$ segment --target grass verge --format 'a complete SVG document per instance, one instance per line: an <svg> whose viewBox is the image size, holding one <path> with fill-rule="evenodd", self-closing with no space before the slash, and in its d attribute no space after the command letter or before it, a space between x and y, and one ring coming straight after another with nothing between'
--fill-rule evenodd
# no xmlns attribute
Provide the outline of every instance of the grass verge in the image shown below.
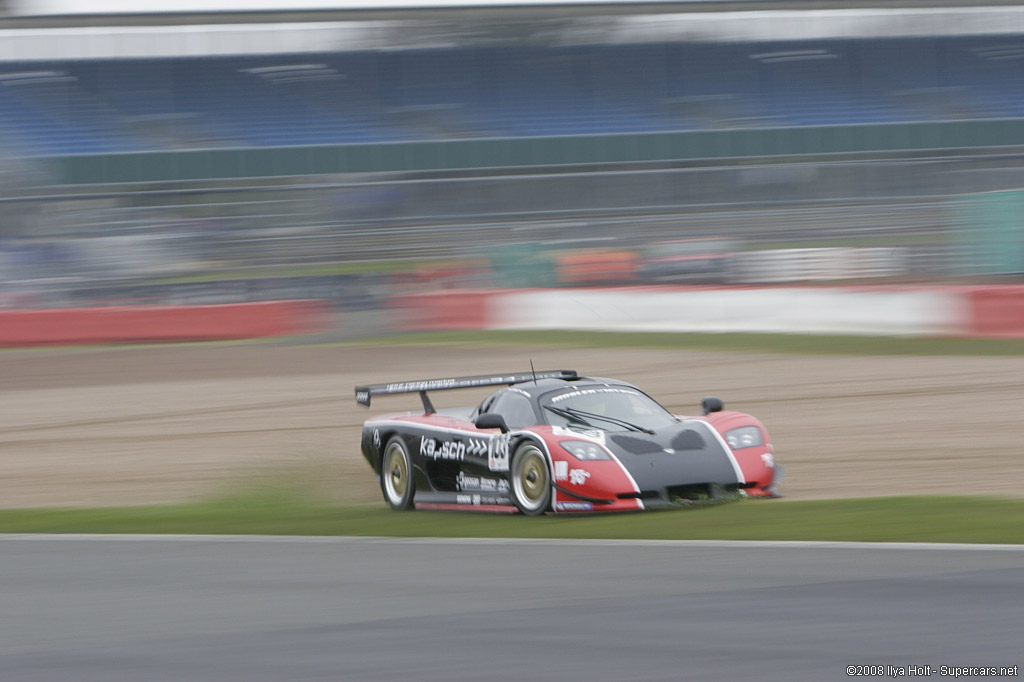
<svg viewBox="0 0 1024 682"><path fill-rule="evenodd" d="M381 506L339 506L319 503L297 494L247 494L224 499L179 505L117 508L0 510L0 533L106 533L332 535L422 537L573 538L600 539L689 539L992 543L1024 544L1024 500L987 497L897 497L832 500L774 501L748 500L717 506L656 512L581 516L551 515L541 518L453 512L392 512Z"/></svg>
<svg viewBox="0 0 1024 682"><path fill-rule="evenodd" d="M699 334L644 332L597 332L556 330L544 331L469 331L412 333L352 342L346 345L393 345L456 344L488 347L506 345L542 347L676 349L824 355L979 356L1024 356L1024 339L923 338L915 337L820 336L805 335L725 333L719 334Z"/></svg>

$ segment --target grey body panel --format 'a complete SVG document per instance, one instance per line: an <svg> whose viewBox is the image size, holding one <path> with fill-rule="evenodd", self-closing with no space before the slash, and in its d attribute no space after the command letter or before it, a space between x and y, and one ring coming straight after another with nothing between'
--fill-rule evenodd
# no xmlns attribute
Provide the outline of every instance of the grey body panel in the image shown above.
<svg viewBox="0 0 1024 682"><path fill-rule="evenodd" d="M609 435L607 441L608 446L633 477L641 491L650 490L664 491L667 487L714 483L726 486L742 483L730 456L710 427L700 420L684 420L674 427L662 430L653 435L617 432Z"/></svg>

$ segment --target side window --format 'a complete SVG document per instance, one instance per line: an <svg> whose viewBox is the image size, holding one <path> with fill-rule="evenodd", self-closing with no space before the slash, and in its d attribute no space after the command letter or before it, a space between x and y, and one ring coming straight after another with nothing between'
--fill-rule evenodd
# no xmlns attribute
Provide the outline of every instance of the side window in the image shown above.
<svg viewBox="0 0 1024 682"><path fill-rule="evenodd" d="M480 414L490 412L495 402L497 394L493 394L484 400L478 408L473 412L474 416Z"/></svg>
<svg viewBox="0 0 1024 682"><path fill-rule="evenodd" d="M488 408L488 412L501 414L510 428L514 429L537 424L538 420L530 399L520 393L505 391L498 394L495 400Z"/></svg>

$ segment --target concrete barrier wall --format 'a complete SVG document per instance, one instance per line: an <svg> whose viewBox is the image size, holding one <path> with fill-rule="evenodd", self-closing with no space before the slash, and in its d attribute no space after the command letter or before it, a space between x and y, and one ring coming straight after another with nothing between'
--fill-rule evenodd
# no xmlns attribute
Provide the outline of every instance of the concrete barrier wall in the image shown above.
<svg viewBox="0 0 1024 682"><path fill-rule="evenodd" d="M0 311L0 347L25 346L226 340L292 335L316 331L323 323L325 309L318 301L272 301L240 304L196 306L131 306L96 308L23 310Z"/></svg>
<svg viewBox="0 0 1024 682"><path fill-rule="evenodd" d="M729 287L574 289L433 292L416 296L414 306L406 299L406 328L435 330L446 329L510 329L720 333L727 332L904 336L963 336L1024 338L1024 286L972 286L892 287L779 287L759 288Z"/></svg>
<svg viewBox="0 0 1024 682"><path fill-rule="evenodd" d="M438 291L403 297L392 302L403 329L440 330L507 329L662 332L735 332L1024 338L1024 285L998 286L918 287L826 287L725 288L721 287ZM0 347L24 346L224 340L296 335L323 329L327 308L318 301L272 301L268 302L199 306L136 306L47 310L0 310Z"/></svg>
<svg viewBox="0 0 1024 682"><path fill-rule="evenodd" d="M408 295L392 299L391 306L399 314L399 327L408 330L438 331L445 330L469 330L490 328L492 312L496 307L500 307L500 296L502 292L490 290L441 290Z"/></svg>
<svg viewBox="0 0 1024 682"><path fill-rule="evenodd" d="M946 291L867 291L847 289L780 288L776 289L716 289L677 291L553 291L506 294L495 300L491 328L506 329L566 329L677 332L714 332L897 335L932 335L957 333L951 321L958 317L959 298Z"/></svg>

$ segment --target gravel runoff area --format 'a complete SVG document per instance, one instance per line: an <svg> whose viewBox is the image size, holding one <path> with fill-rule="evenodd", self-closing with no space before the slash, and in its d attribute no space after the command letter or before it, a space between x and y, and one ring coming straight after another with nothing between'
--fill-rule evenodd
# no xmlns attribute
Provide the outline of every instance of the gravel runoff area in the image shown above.
<svg viewBox="0 0 1024 682"><path fill-rule="evenodd" d="M538 369L573 368L587 375L617 377L637 384L677 413L696 414L701 397L716 394L730 407L761 417L773 436L778 460L785 468L784 494L793 499L922 494L992 494L1020 496L1024 479L1020 419L1024 411L1024 358L984 358L807 356L664 350L549 348L531 351L521 347L288 345L253 343L138 347L4 350L0 357L0 507L135 505L178 502L281 481L312 487L340 503L382 503L377 483L359 451L359 428L367 415L417 409L416 395L377 399L370 411L354 403L353 388L357 384L471 374L528 370L531 358ZM475 404L489 392L485 389L434 394L438 407Z"/></svg>

